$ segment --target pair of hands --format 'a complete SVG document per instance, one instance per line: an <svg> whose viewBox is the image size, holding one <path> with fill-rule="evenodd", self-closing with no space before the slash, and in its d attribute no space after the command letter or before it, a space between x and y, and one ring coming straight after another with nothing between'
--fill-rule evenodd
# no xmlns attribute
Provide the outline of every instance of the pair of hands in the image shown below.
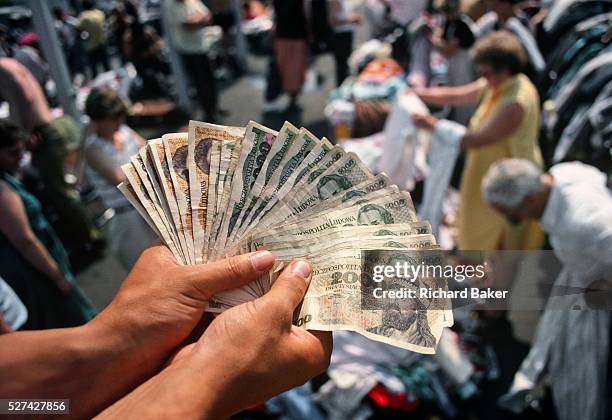
<svg viewBox="0 0 612 420"><path fill-rule="evenodd" d="M327 332L310 332L292 325L293 314L308 288L311 267L306 261L295 261L285 269L265 296L226 311L215 318L204 313L207 301L217 292L239 287L256 279L272 267L275 258L269 251L261 251L203 265L180 266L165 246L157 245L145 251L124 283L115 299L89 326L100 334L114 334L120 340L127 340L138 352L139 364L159 372L101 414L111 417L134 414L165 415L204 414L209 417L227 416L304 382L327 368L332 350L331 334Z"/></svg>

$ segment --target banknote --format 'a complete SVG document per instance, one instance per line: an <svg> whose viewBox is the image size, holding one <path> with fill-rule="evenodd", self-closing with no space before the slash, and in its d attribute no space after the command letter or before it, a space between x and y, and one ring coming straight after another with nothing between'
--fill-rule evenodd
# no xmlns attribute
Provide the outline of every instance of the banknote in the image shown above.
<svg viewBox="0 0 612 420"><path fill-rule="evenodd" d="M272 176L279 167L291 146L298 135L299 129L286 121L279 131L276 139L273 143L269 152L269 157L262 166L247 199L247 204L242 210L238 218L237 226L234 232L234 238L244 225L245 221L249 218L254 207L261 196L264 190L271 180Z"/></svg>
<svg viewBox="0 0 612 420"><path fill-rule="evenodd" d="M166 229L167 234L171 236L173 241L176 242L176 236L173 229L174 227L172 224L168 223L167 216L155 192L152 181L149 176L145 162L146 156L146 149L143 148L144 156L140 153L132 157L130 161L139 178L138 181L130 181L131 185L135 186L134 182L140 182L146 191L147 198L151 201L155 213Z"/></svg>
<svg viewBox="0 0 612 420"><path fill-rule="evenodd" d="M313 171L295 188L293 193L280 200L270 213L270 217L287 222L302 216L302 213L313 207L318 205L329 199L333 199L339 194L348 189L373 177L371 173L359 160L355 154L349 152L328 167L323 166ZM264 221L260 221L265 227L270 225Z"/></svg>
<svg viewBox="0 0 612 420"><path fill-rule="evenodd" d="M272 176L269 183L261 194L261 197L255 205L252 216L246 226L241 228L240 232L240 236L244 236L247 231L258 223L261 218L280 200L286 196L291 190L287 187L294 185L300 172L305 172L318 165L321 160L332 150L333 146L328 140L324 138L320 141L306 129L302 128L285 157L281 162L278 169Z"/></svg>
<svg viewBox="0 0 612 420"><path fill-rule="evenodd" d="M380 236L374 236L358 241L345 238L340 238L321 244L311 245L307 247L295 247L285 248L279 247L271 249L277 259L273 272L281 269L290 261L294 259L307 256L315 270L320 266L327 263L337 255L349 254L347 255L360 254L362 249L368 248L393 249L399 248L397 243L402 243L401 249L432 249L436 247L435 240L432 235L418 235L399 238L394 243ZM245 286L233 291L224 292L214 296L211 300L210 311L219 312L234 306L242 299L248 299L250 295L268 291L276 277L268 274Z"/></svg>
<svg viewBox="0 0 612 420"><path fill-rule="evenodd" d="M319 205L342 194L343 192L374 178L374 176L358 158L355 154L349 153L342 159L335 164L329 167L327 171L323 172L315 184L311 184L309 189L300 191L293 195L291 201L287 201L285 205L290 212L290 217L293 218L300 216L308 210Z"/></svg>
<svg viewBox="0 0 612 420"><path fill-rule="evenodd" d="M346 154L342 148L335 146L317 163L316 170L313 166L310 171L306 170L308 175L303 176L300 180L295 182L293 186L289 188L289 179L281 189L285 188L289 191L293 192L308 188L323 172L346 156ZM265 227L275 224L280 220L284 220L291 213L283 204L290 200L292 194L286 194L283 198L271 204L268 209L264 209L263 214L256 223Z"/></svg>
<svg viewBox="0 0 612 420"><path fill-rule="evenodd" d="M244 141L244 136L232 145L233 147L228 146L222 149L222 157L220 171L225 167L225 174L221 184L222 188L218 199L217 212L211 230L211 235L209 239L209 259L214 260L218 258L216 254L221 254L221 244L225 239L221 233L221 228L226 218L229 217L228 212L228 207L232 189L232 185L234 176L239 160ZM224 164L224 155L226 159Z"/></svg>
<svg viewBox="0 0 612 420"><path fill-rule="evenodd" d="M249 252L257 250L268 245L279 243L297 243L303 240L309 240L318 243L322 243L342 238L351 239L362 239L365 237L392 237L396 236L401 237L418 235L431 234L431 227L428 221L416 221L411 223L400 223L382 227L377 225L369 226L334 226L322 231L313 229L303 230L299 226L287 229L275 234L268 234L246 238L242 243L243 245L242 252Z"/></svg>
<svg viewBox="0 0 612 420"><path fill-rule="evenodd" d="M300 213L300 218L305 218L322 210L329 208L337 208L345 203L358 201L354 199L366 197L373 192L382 190L392 186L390 179L383 173L369 178L365 181L345 190L340 193L325 200L319 202Z"/></svg>
<svg viewBox="0 0 612 420"><path fill-rule="evenodd" d="M247 198L253 186L256 179L264 164L278 133L257 123L250 121L246 128L240 156L239 160L240 164L236 166L235 172L233 175L231 192L229 196L229 200L225 212L224 220L217 238L223 241L216 244L223 249L227 240L231 237L241 212L246 203Z"/></svg>
<svg viewBox="0 0 612 420"><path fill-rule="evenodd" d="M210 187L209 179L211 172L216 181L217 169L210 172L212 151L219 151L218 157L220 158L220 146L219 142L228 141L234 142L244 135L244 128L236 127L228 127L194 121L190 121L188 131L188 151L187 155L191 211L194 216L193 230L194 256L197 263L204 261L207 255L206 230L206 221L211 214L208 210L208 203ZM211 164L218 167L219 159Z"/></svg>
<svg viewBox="0 0 612 420"><path fill-rule="evenodd" d="M212 223L209 223L216 217L218 201L218 195L220 192L219 180L221 168L221 155L224 143L230 143L226 142L214 141L210 151L210 160L208 184L209 186L207 195L206 214L206 222L204 226L204 232L201 244L202 246L203 258L203 262L208 260Z"/></svg>
<svg viewBox="0 0 612 420"><path fill-rule="evenodd" d="M366 261L362 260L362 253L351 251L339 252L333 260L328 259L326 263L319 263L313 269L310 285L303 302L296 320L296 325L309 329L329 331L338 330L348 330L357 332L367 337L412 351L428 354L433 354L445 326L452 324L452 320L447 318L453 314L447 309L451 306L447 299L417 297L413 299L386 299L378 303L371 292L376 285L369 279L361 277L365 266L384 265L393 265L396 260L411 262L404 251L394 254L388 249L381 249L379 253L374 253ZM421 278L413 282L403 278L385 280L393 283L394 288L400 286L415 291L421 288L447 288L443 279Z"/></svg>
<svg viewBox="0 0 612 420"><path fill-rule="evenodd" d="M174 187L170 174L169 164L166 158L165 149L162 139L150 140L147 145L157 178L159 182L158 185L160 189L157 193L158 197L162 197L167 204L170 215L170 220L175 227L177 233L178 245L188 264L191 263L189 248L187 246L186 241L182 232L182 224L178 205L175 194Z"/></svg>
<svg viewBox="0 0 612 420"><path fill-rule="evenodd" d="M187 159L188 151L188 133L175 133L162 135L162 142L168 164L170 178L174 189L174 193L179 213L180 225L178 225L179 233L185 240L188 255L186 256L188 261L193 264L196 260L193 238L192 215L189 185L189 175Z"/></svg>

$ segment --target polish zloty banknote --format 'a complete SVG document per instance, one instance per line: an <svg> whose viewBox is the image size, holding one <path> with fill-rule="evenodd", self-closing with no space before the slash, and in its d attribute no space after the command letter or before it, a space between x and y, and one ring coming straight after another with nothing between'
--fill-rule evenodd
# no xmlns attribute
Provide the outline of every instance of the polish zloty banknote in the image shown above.
<svg viewBox="0 0 612 420"><path fill-rule="evenodd" d="M154 209L153 216L157 216L165 228L167 233L172 240L173 246L177 246L177 238L175 229L173 224L169 223L168 218L168 213L166 213L156 194L153 182L150 177L147 168L146 159L147 161L147 150L143 146L138 154L132 157L130 161L137 173L139 178L139 182L141 182L145 189L149 200ZM178 247L176 249L180 251Z"/></svg>
<svg viewBox="0 0 612 420"><path fill-rule="evenodd" d="M219 233L217 245L222 249L225 247L225 243L232 235L237 224L239 215L246 204L247 199L256 179L264 164L278 133L252 121L247 126L242 146L239 162L233 175L231 192L227 206L225 209L225 217Z"/></svg>
<svg viewBox="0 0 612 420"><path fill-rule="evenodd" d="M233 235L234 238L242 228L246 227L245 222L249 219L253 209L260 198L264 190L271 180L272 176L279 167L298 134L300 130L288 122L285 122L278 134L276 139L273 143L266 160L261 168L247 199L247 204L242 210L239 216L236 228Z"/></svg>
<svg viewBox="0 0 612 420"><path fill-rule="evenodd" d="M306 189L315 182L318 177L330 167L342 159L347 155L342 148L336 146L329 151L325 155L318 163L315 169L313 166L310 170L306 169L305 174L298 182L297 179L291 188L288 180L281 189L287 189L288 193L282 198L270 205L267 210L264 209L263 214L257 222L258 226L266 227L275 224L289 215L289 211L285 208L284 204L289 201L295 192Z"/></svg>
<svg viewBox="0 0 612 420"><path fill-rule="evenodd" d="M390 237L391 241L396 236L401 237L428 234L431 234L431 227L428 221L418 221L410 223L401 223L384 226L375 225L371 226L335 226L325 230L316 230L314 229L304 230L298 227L284 230L280 233L247 238L243 241L244 247L240 250L243 252L248 252L257 250L272 244L281 243L295 243L305 240L313 241L316 243L323 243L326 241L333 241L337 239L361 239L365 237Z"/></svg>
<svg viewBox="0 0 612 420"><path fill-rule="evenodd" d="M326 139L319 140L307 130L302 128L277 170L273 173L268 185L266 185L246 226L243 226L240 231L240 236L243 236L252 227L256 225L259 221L268 211L274 205L291 191L287 186L295 184L297 177L301 171L306 171L315 166L331 151L333 147L330 142Z"/></svg>
<svg viewBox="0 0 612 420"><path fill-rule="evenodd" d="M375 299L373 290L377 285L369 279L363 278L364 265L392 265L395 259L405 259L405 251L389 255L389 249L380 249L380 257L369 257L368 261L362 261L363 253L352 250L338 253L335 259L322 263L315 263L309 288L300 309L296 325L309 329L330 331L337 330L348 330L357 332L369 338L420 353L433 354L444 327L452 323L452 319L447 319L453 314L449 310L450 304L447 299L430 299L418 297L414 299ZM419 278L414 282L404 279L395 279L395 283L416 292L420 287L447 289L446 283L441 279Z"/></svg>
<svg viewBox="0 0 612 420"><path fill-rule="evenodd" d="M196 262L193 239L192 214L190 199L188 163L187 159L188 151L188 133L176 133L174 134L165 134L162 139L170 176L172 182L180 220L179 233L184 238L188 253L187 258L192 264Z"/></svg>
<svg viewBox="0 0 612 420"><path fill-rule="evenodd" d="M157 194L160 197L166 202L170 213L170 220L174 224L177 234L179 245L187 263L193 263L189 257L190 253L183 234L182 233L182 224L179 209L174 190L174 185L171 178L167 159L166 158L164 146L162 139L157 139L148 142L147 146L151 157L160 190Z"/></svg>
<svg viewBox="0 0 612 420"><path fill-rule="evenodd" d="M291 212L289 217L294 218L300 216L309 209L314 207L336 197L345 191L374 178L372 174L354 154L349 153L345 158L333 165L318 178L316 184L312 184L310 189L298 192L285 205Z"/></svg>
<svg viewBox="0 0 612 420"><path fill-rule="evenodd" d="M188 152L187 157L189 177L189 188L191 197L190 201L193 220L193 236L195 260L198 264L204 261L207 254L206 231L207 220L211 213L208 208L208 201L211 188L210 180L211 170L211 165L215 168L212 172L215 183L218 172L219 159L215 160L210 159L214 150L220 159L220 142L227 141L233 142L244 135L244 128L221 126L194 121L190 121L188 135Z"/></svg>

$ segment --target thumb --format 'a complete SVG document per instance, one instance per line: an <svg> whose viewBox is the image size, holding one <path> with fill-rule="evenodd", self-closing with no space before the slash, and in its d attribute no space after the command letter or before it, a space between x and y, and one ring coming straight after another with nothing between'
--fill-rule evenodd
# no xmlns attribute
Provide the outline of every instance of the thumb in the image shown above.
<svg viewBox="0 0 612 420"><path fill-rule="evenodd" d="M262 301L274 308L276 308L283 314L289 314L289 319L296 308L303 299L308 287L312 270L311 264L303 260L295 260L286 268L285 268L273 285L270 291L262 297Z"/></svg>
<svg viewBox="0 0 612 420"><path fill-rule="evenodd" d="M184 281L186 282L187 286L196 289L201 295L203 299L208 299L212 296L222 291L237 288L257 279L266 273L273 266L275 258L272 253L266 250L255 252L227 258L206 264L192 265L179 268L185 271Z"/></svg>

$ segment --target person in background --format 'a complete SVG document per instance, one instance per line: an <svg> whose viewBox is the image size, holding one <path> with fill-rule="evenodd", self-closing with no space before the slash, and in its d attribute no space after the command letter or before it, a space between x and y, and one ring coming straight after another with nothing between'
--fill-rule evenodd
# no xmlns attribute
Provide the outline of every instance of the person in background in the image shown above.
<svg viewBox="0 0 612 420"><path fill-rule="evenodd" d="M132 62L138 74L142 80L142 92L148 98L157 98L169 95L171 92L171 87L167 82L170 70L167 62L162 55L163 43L157 32L152 26L144 24L137 20L133 20L123 38L123 50L127 59Z"/></svg>
<svg viewBox="0 0 612 420"><path fill-rule="evenodd" d="M275 24L274 50L278 69L281 77L283 89L290 97L290 108L297 106L297 99L306 77L308 54L308 25L306 17L305 6L303 0L273 0Z"/></svg>
<svg viewBox="0 0 612 420"><path fill-rule="evenodd" d="M32 154L31 166L36 176L38 186L34 192L48 215L52 212L54 216L53 227L63 242L71 251L76 248L88 249L91 244L103 245L103 239L100 233L93 225L73 185L69 181L69 175L77 165L82 142L80 129L72 118L68 116L53 118L45 97L39 84L25 67L13 59L0 57L0 94L9 104L9 119L25 132L31 134L27 145Z"/></svg>
<svg viewBox="0 0 612 420"><path fill-rule="evenodd" d="M482 200L480 189L482 178L492 163L502 158L515 157L527 159L542 167L543 161L538 143L540 106L538 94L535 87L521 71L526 60L524 51L516 38L507 32L500 31L478 41L472 51L472 60L481 78L470 84L457 87L442 87L413 90L426 103L442 106L447 105L458 106L479 104L462 139L462 147L467 150L460 188L460 206L457 218L458 246L460 250L539 249L543 242L543 235L536 222L528 221L512 227ZM438 120L431 115L414 115L415 124L424 129L437 130Z"/></svg>
<svg viewBox="0 0 612 420"><path fill-rule="evenodd" d="M62 48L65 53L68 66L72 76L80 75L84 74L85 68L85 61L83 57L84 53L82 44L77 32L77 19L69 15L60 7L53 7L54 23Z"/></svg>
<svg viewBox="0 0 612 420"><path fill-rule="evenodd" d="M461 86L474 81L473 68L469 54L469 50L475 42L475 38L471 29L469 19L460 13L460 4L459 0L441 0L434 3L436 8L444 17L444 22L443 26L433 33L430 39L434 48L446 58L448 64L447 81L449 86ZM465 107L455 107L452 112L451 119L466 126L474 110L474 106L467 106Z"/></svg>
<svg viewBox="0 0 612 420"><path fill-rule="evenodd" d="M353 39L354 25L360 22L360 18L353 11L350 0L329 0L329 18L332 31L330 42L331 50L335 61L336 79L336 86L339 86L345 80L349 73L348 64L348 59L353 49Z"/></svg>
<svg viewBox="0 0 612 420"><path fill-rule="evenodd" d="M210 122L215 122L219 116L218 101L218 89L211 62L208 56L209 47L206 42L204 28L212 23L212 15L207 7L199 0L170 0L165 2L163 11L168 17L170 29L170 39L174 48L180 55L184 69L196 89L198 101L205 114L204 119Z"/></svg>
<svg viewBox="0 0 612 420"><path fill-rule="evenodd" d="M564 264L553 286L557 292L550 295L538 326L532 348L517 373L512 388L500 401L503 406L519 412L529 400L526 396L534 387L541 386L543 381L550 383L555 410L560 420L587 419L607 419L612 414L609 396L612 383L610 375L610 319L612 279L612 192L606 184L607 176L596 168L579 162L570 162L553 165L546 174L531 161L523 159L503 159L494 163L487 172L482 183L482 192L485 202L513 223L537 219L549 237L549 241L557 258Z"/></svg>
<svg viewBox="0 0 612 420"><path fill-rule="evenodd" d="M83 0L82 5L84 9L79 16L76 28L85 39L85 49L87 56L92 78L96 77L98 73L98 67L100 64L105 72L111 69L107 49L107 41L105 31L105 24L106 18L104 12L96 8L93 0Z"/></svg>
<svg viewBox="0 0 612 420"><path fill-rule="evenodd" d="M18 46L14 49L12 57L28 69L44 91L46 83L49 79L49 68L47 63L41 55L37 34L33 32L28 32L20 37L17 44Z"/></svg>
<svg viewBox="0 0 612 420"><path fill-rule="evenodd" d="M23 188L21 184L14 176L18 169L25 149L26 134L15 125L6 120L0 120L0 209L0 273L26 306L28 314L28 321L23 325L23 329L44 329L77 326L85 323L95 316L96 310L78 288L74 280L66 251L42 212L40 202Z"/></svg>
<svg viewBox="0 0 612 420"><path fill-rule="evenodd" d="M232 52L233 45L232 30L235 26L235 17L232 8L232 0L209 0L208 5L212 15L212 24L220 27L223 33L222 38L222 57L221 57L224 67L229 71L232 67Z"/></svg>
<svg viewBox="0 0 612 420"><path fill-rule="evenodd" d="M93 187L106 206L113 209L115 214L111 220L108 234L112 251L127 270L131 269L142 252L155 238L154 233L134 208L117 188L118 184L125 180L125 175L121 169L122 165L129 163L131 157L146 143L137 133L124 124L128 109L126 104L116 91L109 88L95 88L89 95L85 103L86 112L91 119L90 133L85 141L86 174Z"/></svg>
<svg viewBox="0 0 612 420"><path fill-rule="evenodd" d="M109 22L109 31L112 37L112 40L118 52L121 59L124 64L128 59L127 55L124 49L124 45L123 41L126 33L129 29L132 19L126 12L124 4L118 3L112 10L108 20Z"/></svg>

